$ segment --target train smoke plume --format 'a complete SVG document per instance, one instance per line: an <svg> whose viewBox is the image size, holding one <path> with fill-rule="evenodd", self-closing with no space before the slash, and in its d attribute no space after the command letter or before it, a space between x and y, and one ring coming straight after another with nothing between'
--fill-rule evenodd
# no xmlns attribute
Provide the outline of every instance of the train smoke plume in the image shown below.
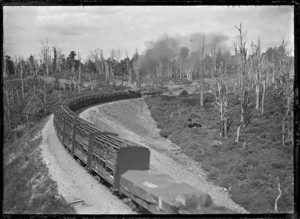
<svg viewBox="0 0 300 219"><path fill-rule="evenodd" d="M158 65L163 65L171 61L179 56L180 50L183 46L189 48L190 52L195 52L199 53L202 49L203 39L203 33L196 32L185 36L170 36L166 34L160 37L156 41L146 42L147 48L140 58L139 67L140 72L143 74L153 73ZM205 55L217 50L220 47L223 51L228 49L227 45L229 37L225 35L218 33L204 33L204 37Z"/></svg>

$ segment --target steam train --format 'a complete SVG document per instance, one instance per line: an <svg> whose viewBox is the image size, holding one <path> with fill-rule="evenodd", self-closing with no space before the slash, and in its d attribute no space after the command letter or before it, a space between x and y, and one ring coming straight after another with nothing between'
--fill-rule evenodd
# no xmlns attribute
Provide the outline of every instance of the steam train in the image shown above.
<svg viewBox="0 0 300 219"><path fill-rule="evenodd" d="M151 213L158 214L197 214L220 213L235 213L230 210L223 207L218 207L213 204L211 197L207 194L200 191L183 182L178 182L166 174L155 174L150 171L150 150L133 142L121 138L116 134L100 130L94 125L78 117L76 113L81 109L92 105L127 99L138 98L142 96L140 92L129 92L118 92L111 94L97 94L85 95L67 100L55 107L54 112L54 126L58 137L62 144L72 156L92 174L99 182L107 185L113 194L117 195L132 207L137 207L140 209L145 209Z"/></svg>

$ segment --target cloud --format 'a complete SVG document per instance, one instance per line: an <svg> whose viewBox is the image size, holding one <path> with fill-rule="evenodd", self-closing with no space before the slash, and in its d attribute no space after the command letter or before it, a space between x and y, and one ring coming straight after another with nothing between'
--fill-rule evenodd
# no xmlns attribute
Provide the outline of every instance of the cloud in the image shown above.
<svg viewBox="0 0 300 219"><path fill-rule="evenodd" d="M11 54L20 54L26 56L31 53L39 54L39 42L47 37L54 47L60 40L63 46L66 51L76 50L85 51L96 48L102 48L107 56L111 48L127 48L132 54L137 47L141 52L146 48L144 42L153 40L166 33L171 36L177 37L182 36L186 37L193 33L214 33L228 37L214 40L220 40L225 44L232 46L233 41L237 41L236 37L239 32L233 27L242 21L247 42L256 41L258 36L260 36L263 50L270 46L278 46L282 38L293 40L293 7L273 6L264 6L256 7L252 6L238 7L233 7L221 6L217 7L173 6L112 6L84 7L80 6L76 7L56 6L52 7L34 6L29 6L15 7L4 6L4 46L6 51ZM199 46L195 42L191 49L197 49ZM20 52L18 48L22 48L22 54Z"/></svg>

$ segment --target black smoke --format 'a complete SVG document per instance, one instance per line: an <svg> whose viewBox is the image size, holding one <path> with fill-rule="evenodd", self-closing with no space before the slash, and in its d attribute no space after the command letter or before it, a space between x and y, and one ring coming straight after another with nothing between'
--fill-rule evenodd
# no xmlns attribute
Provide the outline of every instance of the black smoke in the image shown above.
<svg viewBox="0 0 300 219"><path fill-rule="evenodd" d="M202 55L203 37L203 33L198 32L183 36L170 36L166 34L160 37L156 41L146 42L147 50L140 56L139 63L139 69L141 74L143 75L151 73L155 73L157 66L162 65L163 67L171 63L173 60L178 58L180 51L182 47L188 47L190 54L201 53ZM204 54L210 54L216 51L220 47L223 51L228 50L227 45L229 37L225 35L218 33L204 33L204 45L205 49Z"/></svg>

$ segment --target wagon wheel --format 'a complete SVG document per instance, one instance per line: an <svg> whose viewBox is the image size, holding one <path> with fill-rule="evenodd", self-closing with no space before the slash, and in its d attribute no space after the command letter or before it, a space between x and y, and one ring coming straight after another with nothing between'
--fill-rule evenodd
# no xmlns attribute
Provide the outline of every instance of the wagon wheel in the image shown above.
<svg viewBox="0 0 300 219"><path fill-rule="evenodd" d="M109 189L111 193L115 196L117 196L117 192L113 190L113 187L110 187Z"/></svg>
<svg viewBox="0 0 300 219"><path fill-rule="evenodd" d="M140 212L144 209L142 205L138 204L136 206L136 211L139 212Z"/></svg>
<svg viewBox="0 0 300 219"><path fill-rule="evenodd" d="M91 169L90 169L86 166L85 165L85 170L89 173L91 173Z"/></svg>
<svg viewBox="0 0 300 219"><path fill-rule="evenodd" d="M78 157L76 160L80 165L82 165L81 161Z"/></svg>
<svg viewBox="0 0 300 219"><path fill-rule="evenodd" d="M101 180L100 176L96 175L93 177L100 183L102 183L102 178Z"/></svg>
<svg viewBox="0 0 300 219"><path fill-rule="evenodd" d="M132 202L134 201L131 201L128 203L129 207L133 210L131 211L136 211L137 209L136 205Z"/></svg>

